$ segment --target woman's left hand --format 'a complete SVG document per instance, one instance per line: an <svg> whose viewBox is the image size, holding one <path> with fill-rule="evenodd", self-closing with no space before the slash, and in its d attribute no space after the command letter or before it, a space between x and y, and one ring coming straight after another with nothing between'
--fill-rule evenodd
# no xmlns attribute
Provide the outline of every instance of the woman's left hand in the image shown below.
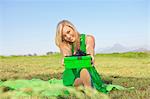
<svg viewBox="0 0 150 99"><path fill-rule="evenodd" d="M91 55L92 61L91 60L92 65L93 67L95 63L95 59L94 56Z"/></svg>

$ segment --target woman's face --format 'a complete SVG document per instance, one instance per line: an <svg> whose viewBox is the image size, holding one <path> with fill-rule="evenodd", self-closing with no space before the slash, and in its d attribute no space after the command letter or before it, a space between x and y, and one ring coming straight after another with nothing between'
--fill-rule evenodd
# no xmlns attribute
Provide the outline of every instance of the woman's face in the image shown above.
<svg viewBox="0 0 150 99"><path fill-rule="evenodd" d="M70 27L66 25L63 27L62 34L62 36L65 41L70 42L74 42L75 40L75 34L74 30Z"/></svg>

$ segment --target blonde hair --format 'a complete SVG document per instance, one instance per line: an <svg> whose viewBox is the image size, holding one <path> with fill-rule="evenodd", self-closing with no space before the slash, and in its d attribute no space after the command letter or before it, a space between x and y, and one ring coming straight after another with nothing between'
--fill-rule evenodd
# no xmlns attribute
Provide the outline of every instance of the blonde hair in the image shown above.
<svg viewBox="0 0 150 99"><path fill-rule="evenodd" d="M59 22L56 29L56 34L55 41L56 45L60 48L61 45L66 45L64 46L70 47L72 43L74 45L75 51L77 50L79 45L80 39L79 40L80 35L79 37L80 33L77 31L76 27L69 21L67 20L63 20ZM71 43L68 42L64 40L63 39L62 35L63 27L66 25L73 29L73 30L76 34L74 35L76 35L76 39L75 42Z"/></svg>

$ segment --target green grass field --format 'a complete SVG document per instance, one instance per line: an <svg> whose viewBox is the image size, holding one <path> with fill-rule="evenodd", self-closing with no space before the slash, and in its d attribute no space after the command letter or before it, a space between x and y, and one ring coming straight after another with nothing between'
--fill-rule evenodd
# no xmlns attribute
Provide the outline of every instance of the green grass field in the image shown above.
<svg viewBox="0 0 150 99"><path fill-rule="evenodd" d="M112 99L149 99L150 95L150 53L143 53L141 52L137 53L129 52L131 53L126 53L118 54L120 53L106 54L97 54L95 57L95 66L102 78L105 83L109 83L114 84L121 85L125 87L135 87L135 89L131 91L117 91L117 90L110 92L107 96ZM36 78L44 80L48 80L52 78L62 79L61 78L62 73L64 69L64 68L61 64L61 60L62 56L59 54L53 54L55 55L41 56L11 56L7 57L3 56L0 56L0 77L1 81L6 81L12 79L29 79ZM9 90L0 94L0 97L7 97L7 93L10 93Z"/></svg>

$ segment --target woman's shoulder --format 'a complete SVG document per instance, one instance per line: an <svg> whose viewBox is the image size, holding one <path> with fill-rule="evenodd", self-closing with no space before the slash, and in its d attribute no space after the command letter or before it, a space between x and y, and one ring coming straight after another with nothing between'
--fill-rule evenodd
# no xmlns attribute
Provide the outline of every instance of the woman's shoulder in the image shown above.
<svg viewBox="0 0 150 99"><path fill-rule="evenodd" d="M95 39L93 35L86 35L86 41L95 41Z"/></svg>
<svg viewBox="0 0 150 99"><path fill-rule="evenodd" d="M87 47L89 46L93 46L91 47L95 48L95 39L93 35L86 35L86 43Z"/></svg>

